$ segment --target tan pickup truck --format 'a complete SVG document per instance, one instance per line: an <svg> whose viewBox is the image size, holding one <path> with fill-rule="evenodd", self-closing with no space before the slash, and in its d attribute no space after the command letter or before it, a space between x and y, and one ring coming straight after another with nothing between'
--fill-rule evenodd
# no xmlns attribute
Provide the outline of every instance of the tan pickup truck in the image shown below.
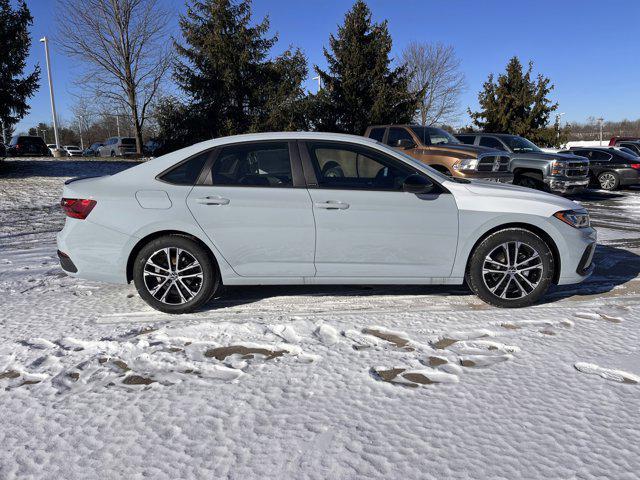
<svg viewBox="0 0 640 480"><path fill-rule="evenodd" d="M379 125L369 127L364 135L386 144L403 152L441 172L454 177L472 179L479 179L502 182L512 182L514 176L510 171L510 158L509 154L490 148L466 145L444 130L438 128L413 125Z"/></svg>

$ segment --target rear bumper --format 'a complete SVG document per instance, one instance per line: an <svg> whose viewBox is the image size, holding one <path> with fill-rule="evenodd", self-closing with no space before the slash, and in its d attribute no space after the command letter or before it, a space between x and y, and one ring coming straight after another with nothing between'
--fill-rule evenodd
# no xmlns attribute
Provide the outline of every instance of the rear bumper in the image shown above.
<svg viewBox="0 0 640 480"><path fill-rule="evenodd" d="M62 256L59 255L61 266L69 275L86 279L111 283L127 283L126 272L128 257L128 247L131 241L131 236L123 234L112 229L101 226L86 220L67 218L63 230L57 234L57 247Z"/></svg>
<svg viewBox="0 0 640 480"><path fill-rule="evenodd" d="M620 185L635 185L640 184L640 173L638 170L631 168L621 169L617 170L620 180Z"/></svg>

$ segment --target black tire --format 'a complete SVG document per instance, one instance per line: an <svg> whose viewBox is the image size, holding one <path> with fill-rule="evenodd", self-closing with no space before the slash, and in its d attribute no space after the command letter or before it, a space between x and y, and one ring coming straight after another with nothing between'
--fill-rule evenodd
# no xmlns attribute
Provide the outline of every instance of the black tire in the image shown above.
<svg viewBox="0 0 640 480"><path fill-rule="evenodd" d="M520 186L537 190L545 190L545 186L544 184L542 175L537 173L531 172L526 172L517 175L514 179L514 184Z"/></svg>
<svg viewBox="0 0 640 480"><path fill-rule="evenodd" d="M466 275L466 281L470 288L480 299L492 305L503 308L517 308L531 305L539 300L545 294L553 279L555 267L553 256L550 247L544 240L534 233L528 230L520 228L509 228L493 233L479 243L471 254ZM496 262L495 267L500 273L484 273L485 264L492 265L487 259L489 255L497 255L492 252L497 252L498 256L490 257L496 260L501 260L507 264L516 264L528 255L533 257L530 263L523 263L522 268L536 265L541 267L521 272L512 272L506 267L501 267ZM505 244L510 245L510 257L514 257L516 241L520 243L518 255L514 262L506 261L499 256L501 252L506 257L506 252L501 247ZM502 286L497 284L503 280L507 294L503 297ZM496 287L495 292L489 287ZM502 269L506 272L503 278ZM537 259L532 252L538 255Z"/></svg>
<svg viewBox="0 0 640 480"><path fill-rule="evenodd" d="M220 284L220 275L216 262L205 248L191 238L181 235L167 235L151 241L138 252L133 267L133 280L140 297L155 309L166 313L175 314L187 313L196 310L209 300L216 292ZM173 258L163 264L161 259L154 258L154 263L158 264L159 268L153 271L163 275L171 275L166 273L167 265L171 271L186 267L185 263L192 257L198 262L202 275L201 280L194 278L184 279L181 287L176 281L168 287L169 292L164 302L154 296L149 289L157 286L163 277L155 279L153 275L146 280L144 275L146 262L160 251L173 248L177 258L177 248L183 251L174 263ZM189 287L198 292L185 302L181 302L181 297L190 293ZM198 267L193 267L197 269L188 272L199 273ZM164 289L160 288L158 295L164 294Z"/></svg>
<svg viewBox="0 0 640 480"><path fill-rule="evenodd" d="M608 191L613 191L617 190L620 186L620 179L619 175L615 172L611 171L606 171L599 174L597 178L598 184L600 189Z"/></svg>
<svg viewBox="0 0 640 480"><path fill-rule="evenodd" d="M324 166L322 170L322 176L326 178L344 178L344 172L342 168L338 163L333 161L328 161Z"/></svg>
<svg viewBox="0 0 640 480"><path fill-rule="evenodd" d="M117 156L116 155L114 151L111 151L111 152L110 156L113 157Z"/></svg>

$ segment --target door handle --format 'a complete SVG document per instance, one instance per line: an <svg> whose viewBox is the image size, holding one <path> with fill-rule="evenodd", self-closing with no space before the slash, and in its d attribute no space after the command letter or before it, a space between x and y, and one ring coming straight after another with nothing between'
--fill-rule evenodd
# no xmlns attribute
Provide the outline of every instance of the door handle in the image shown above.
<svg viewBox="0 0 640 480"><path fill-rule="evenodd" d="M195 202L205 205L227 205L231 202L230 201L229 199L218 196L205 196L207 197L198 198Z"/></svg>
<svg viewBox="0 0 640 480"><path fill-rule="evenodd" d="M350 205L346 203L339 201L328 201L324 202L315 202L313 207L317 208L331 210L344 210L348 209Z"/></svg>

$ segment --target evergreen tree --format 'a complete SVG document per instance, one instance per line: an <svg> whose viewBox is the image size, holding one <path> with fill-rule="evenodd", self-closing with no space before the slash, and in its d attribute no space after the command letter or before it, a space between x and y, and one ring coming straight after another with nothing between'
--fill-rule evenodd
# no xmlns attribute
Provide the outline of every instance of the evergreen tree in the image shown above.
<svg viewBox="0 0 640 480"><path fill-rule="evenodd" d="M392 40L387 27L387 22L373 23L371 12L364 1L358 0L345 16L344 24L338 28L337 36L330 35L330 52L325 47L324 54L329 67L327 72L315 66L324 88L311 98L310 117L315 129L348 133L362 135L369 124L404 123L410 122L416 111L420 93L409 93L409 75L404 67L391 69L390 53L392 46Z"/></svg>
<svg viewBox="0 0 640 480"><path fill-rule="evenodd" d="M165 103L161 109L163 113L162 131L168 134L174 122L173 114L182 115L188 110L189 122L195 129L191 131L191 141L255 131L297 129L303 124L303 105L304 93L301 86L307 73L306 58L299 50L293 51L289 50L275 60L269 60L268 56L278 37L268 36L269 24L268 17L255 25L251 25L251 0L192 0L185 15L179 20L185 44L175 43L180 58L175 67L174 78L188 98L188 108L181 107L174 100ZM176 145L188 140L175 138Z"/></svg>
<svg viewBox="0 0 640 480"><path fill-rule="evenodd" d="M4 123L6 132L13 132L13 126L27 114L30 108L27 102L39 87L40 69L37 65L32 72L25 76L24 72L31 43L28 28L33 21L30 11L23 0L19 0L16 9L12 9L9 0L0 0L0 118Z"/></svg>
<svg viewBox="0 0 640 480"><path fill-rule="evenodd" d="M540 144L549 144L553 135L557 135L557 130L552 128L551 138L547 128L551 115L558 107L557 103L552 103L548 96L553 87L549 79L540 74L533 80L532 75L533 64L531 61L526 72L517 57L513 57L507 65L506 73L498 75L497 81L491 73L478 96L481 109L478 113L468 110L475 126L484 131L520 135Z"/></svg>

